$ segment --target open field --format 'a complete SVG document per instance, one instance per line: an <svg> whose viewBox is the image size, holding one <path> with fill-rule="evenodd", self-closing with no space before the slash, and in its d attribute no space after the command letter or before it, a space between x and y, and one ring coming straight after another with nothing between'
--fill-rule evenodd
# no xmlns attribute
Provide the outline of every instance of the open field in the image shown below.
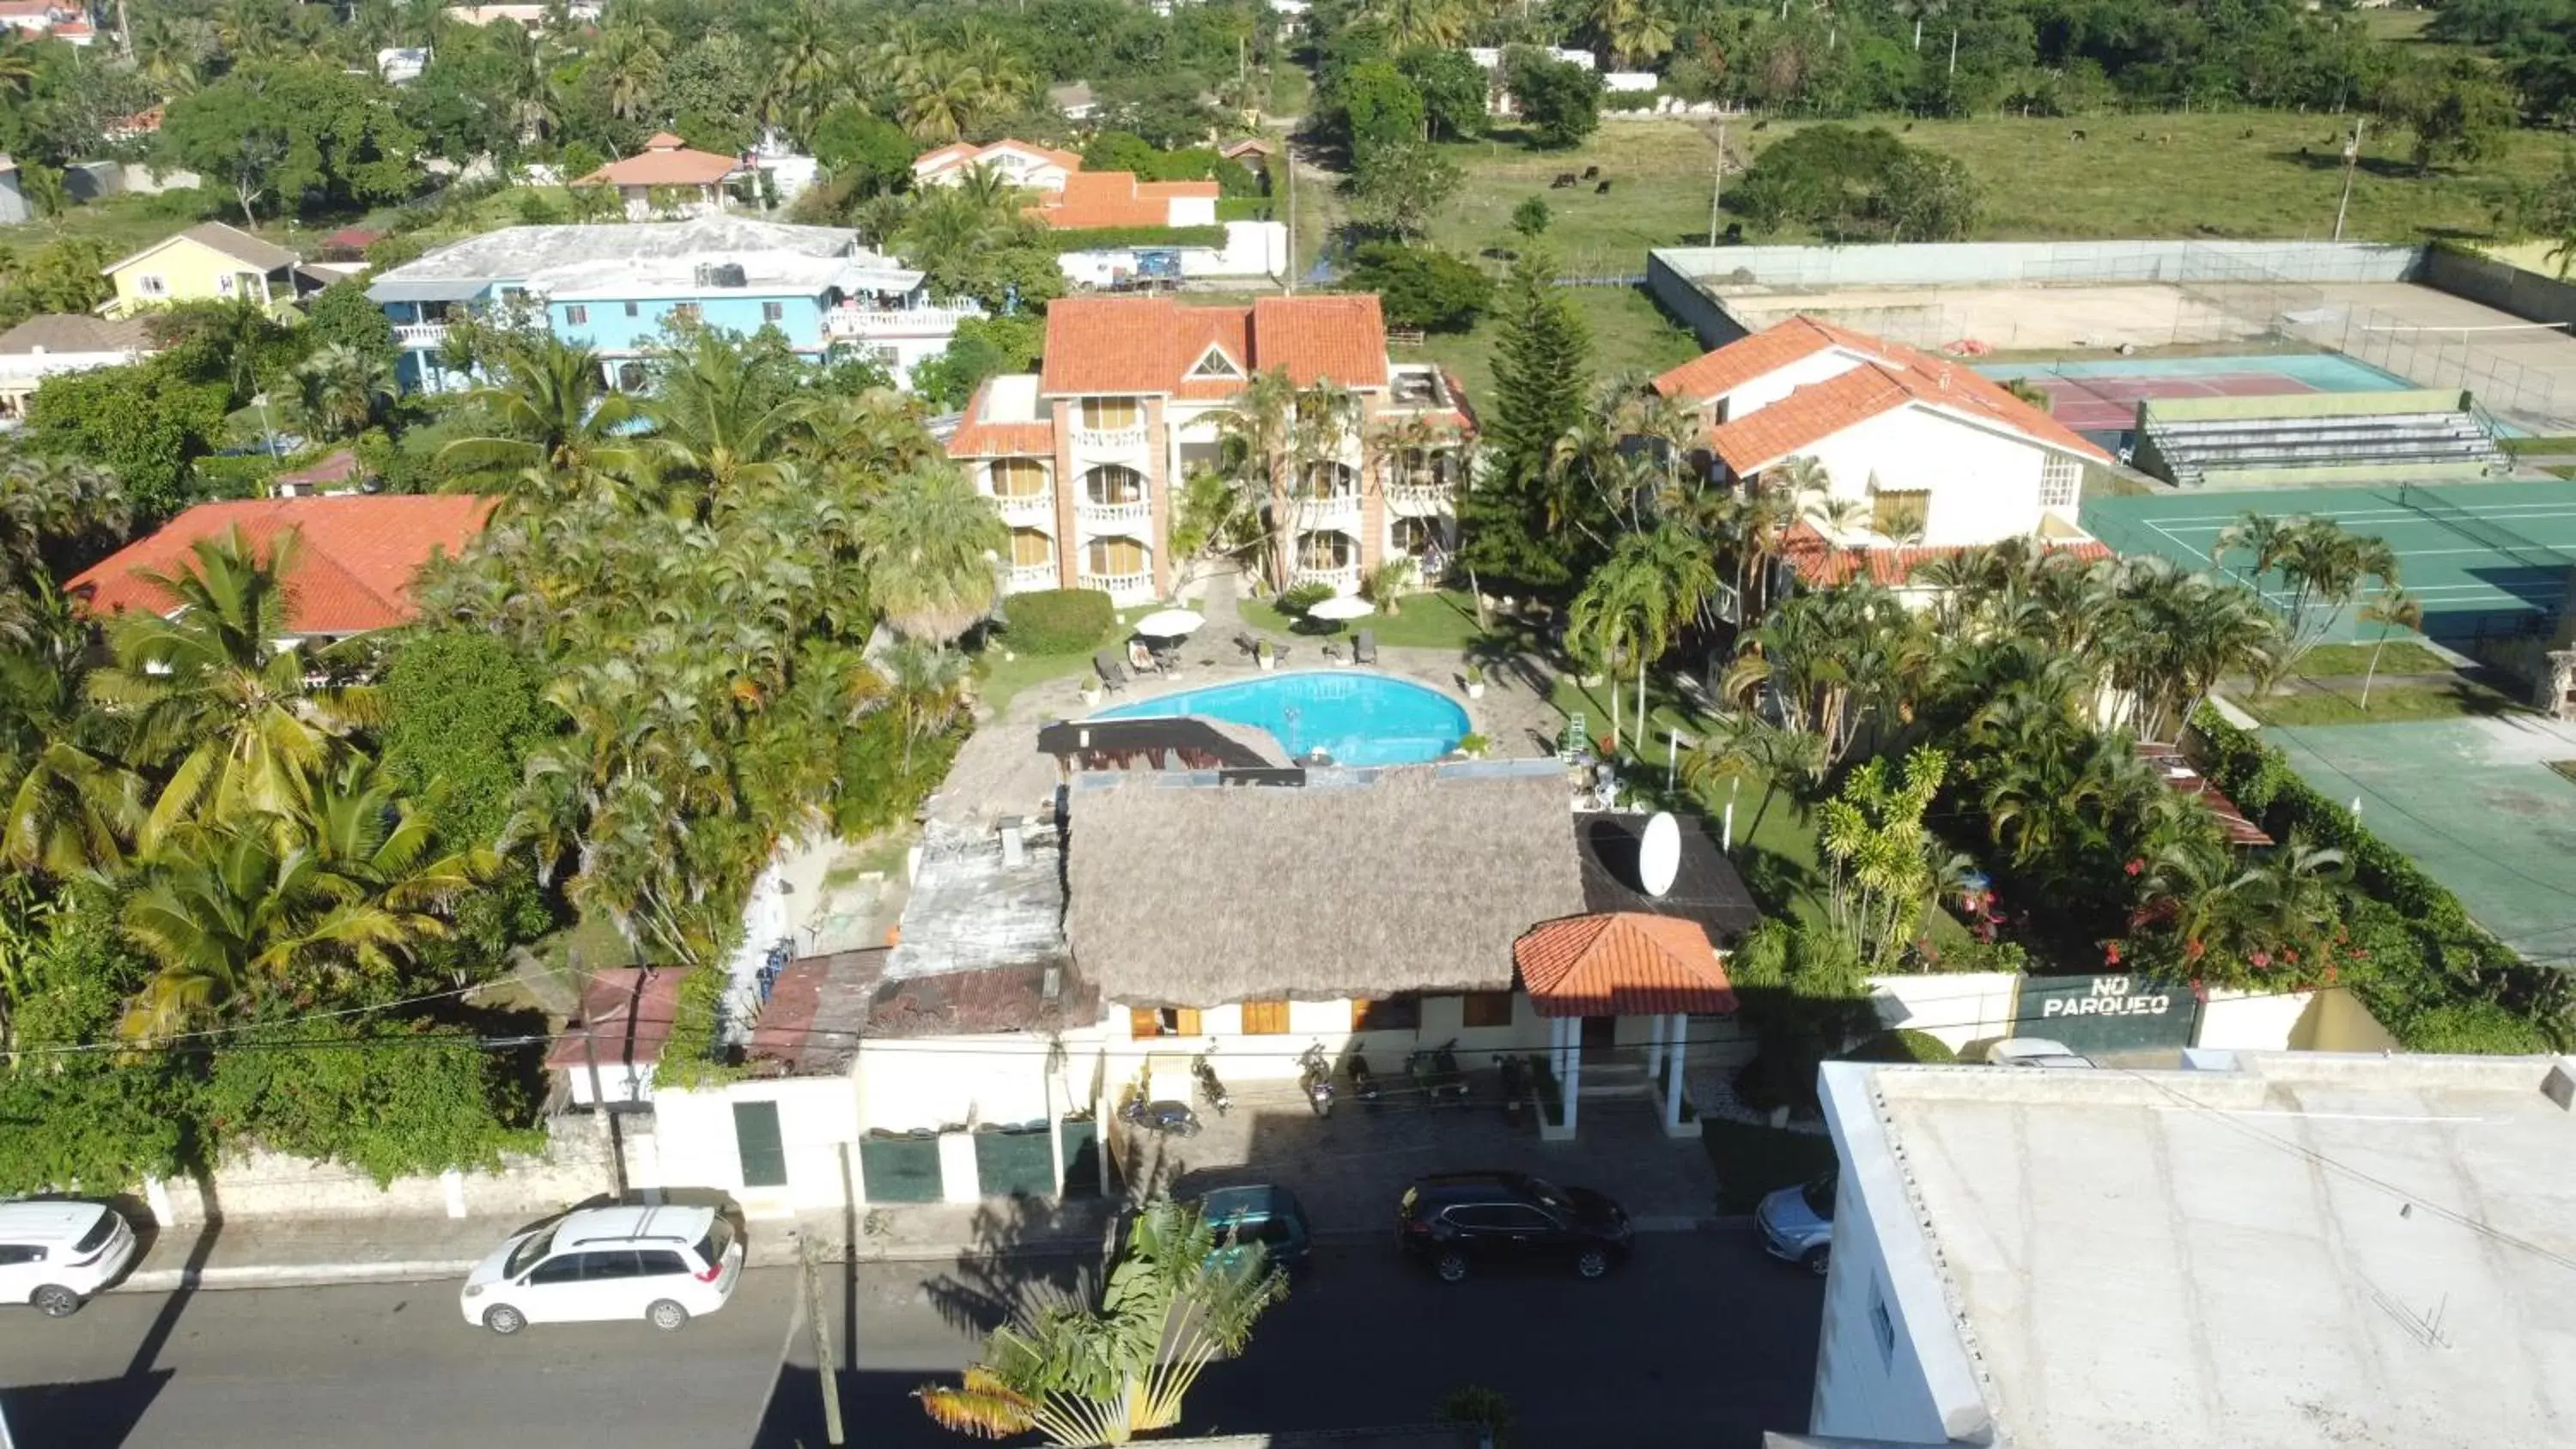
<svg viewBox="0 0 2576 1449"><path fill-rule="evenodd" d="M1557 252L1570 275L1641 275L1647 248L1706 242L1716 153L1711 133L1687 122L1608 120L1581 146L1565 151L1536 151L1519 143L1517 130L1505 130L1483 141L1442 146L1443 155L1468 175L1457 196L1431 224L1432 241L1471 256L1485 247L1518 245L1509 221L1513 209L1531 195L1546 201L1552 216L1543 240ZM1560 189L1551 186L1556 177L1598 167L1600 180ZM1606 195L1596 190L1603 180L1612 188Z"/></svg>

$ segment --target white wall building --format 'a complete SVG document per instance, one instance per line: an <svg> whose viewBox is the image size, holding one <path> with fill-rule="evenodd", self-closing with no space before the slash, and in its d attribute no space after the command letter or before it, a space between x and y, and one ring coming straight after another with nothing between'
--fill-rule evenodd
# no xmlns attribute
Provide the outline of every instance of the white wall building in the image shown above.
<svg viewBox="0 0 2576 1449"><path fill-rule="evenodd" d="M143 318L115 320L80 314L49 314L32 317L0 335L0 425L22 419L29 399L48 377L135 362L154 350Z"/></svg>
<svg viewBox="0 0 2576 1449"><path fill-rule="evenodd" d="M2144 1445L2492 1446L2576 1443L2576 1171L2570 1170L2576 1059L2192 1052L2181 1071L2065 1071L1827 1063L1821 1097L1842 1165L1810 1433L1839 1440L2123 1449Z"/></svg>
<svg viewBox="0 0 2576 1449"><path fill-rule="evenodd" d="M2077 523L2085 468L2110 461L2100 448L1965 365L1800 315L1718 349L1653 379L1656 393L1695 412L1706 426L1692 459L1714 476L1747 488L1790 487L1810 463L1821 469L1823 498L1846 506L1843 523L1801 523L1792 535L1790 554L1810 582L1831 584L1865 572L1892 586L1902 584L1915 564L1932 555L2025 537L2092 556L2107 554Z"/></svg>

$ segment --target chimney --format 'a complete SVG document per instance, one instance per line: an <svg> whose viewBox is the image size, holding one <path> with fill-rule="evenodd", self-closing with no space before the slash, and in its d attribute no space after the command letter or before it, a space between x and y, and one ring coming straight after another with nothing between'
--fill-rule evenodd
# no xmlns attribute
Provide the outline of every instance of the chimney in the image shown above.
<svg viewBox="0 0 2576 1449"><path fill-rule="evenodd" d="M1022 817L1014 815L1000 818L997 822L997 831L1000 838L1003 864L1007 868L1019 867L1025 860L1025 843Z"/></svg>

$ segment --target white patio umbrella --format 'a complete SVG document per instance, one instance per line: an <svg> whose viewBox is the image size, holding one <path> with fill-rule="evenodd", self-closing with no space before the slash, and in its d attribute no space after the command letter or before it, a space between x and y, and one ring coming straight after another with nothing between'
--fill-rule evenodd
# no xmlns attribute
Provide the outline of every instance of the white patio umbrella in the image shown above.
<svg viewBox="0 0 2576 1449"><path fill-rule="evenodd" d="M1200 628L1206 620L1199 613L1183 608L1171 608L1157 611L1146 616L1133 626L1135 632L1148 637L1167 638L1186 636Z"/></svg>
<svg viewBox="0 0 2576 1449"><path fill-rule="evenodd" d="M1366 599L1356 595L1337 595L1319 601L1305 610L1309 617L1331 621L1345 621L1364 617L1374 612L1374 605Z"/></svg>

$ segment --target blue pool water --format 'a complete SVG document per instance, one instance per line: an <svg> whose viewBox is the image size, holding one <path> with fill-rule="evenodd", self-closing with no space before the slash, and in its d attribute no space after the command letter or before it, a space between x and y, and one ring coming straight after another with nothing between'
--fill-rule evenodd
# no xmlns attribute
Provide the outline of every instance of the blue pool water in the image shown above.
<svg viewBox="0 0 2576 1449"><path fill-rule="evenodd" d="M2025 376L2054 375L2075 378L2188 378L2254 374L2276 375L2324 392L2368 392L2410 389L2417 384L2338 352L2221 357L2130 358L1978 364L1972 370L1997 382Z"/></svg>
<svg viewBox="0 0 2576 1449"><path fill-rule="evenodd" d="M1185 715L1207 716L1268 731L1293 760L1320 748L1338 764L1360 766L1432 762L1451 752L1470 729L1464 708L1434 689L1387 676L1357 671L1333 670L1276 674L1235 683L1176 692L1100 711L1093 718L1140 718Z"/></svg>

